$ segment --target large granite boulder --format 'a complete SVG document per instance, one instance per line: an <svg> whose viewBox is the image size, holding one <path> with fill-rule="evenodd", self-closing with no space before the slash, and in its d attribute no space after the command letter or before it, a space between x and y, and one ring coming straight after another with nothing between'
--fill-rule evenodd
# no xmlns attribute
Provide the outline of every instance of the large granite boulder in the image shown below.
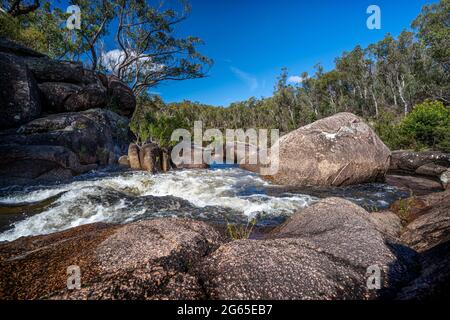
<svg viewBox="0 0 450 320"><path fill-rule="evenodd" d="M48 113L54 113L76 111L81 111L93 108L100 108L111 107L108 103L108 99L107 90L102 83L97 73L84 69L82 64L63 61L57 61L49 58L21 57L22 64L26 65L36 77L39 83L39 88L41 93L44 111Z"/></svg>
<svg viewBox="0 0 450 320"><path fill-rule="evenodd" d="M10 243L0 245L0 299L34 299L38 298L65 299L205 299L205 293L196 275L192 273L191 266L218 246L221 237L215 229L202 222L180 219L169 218L136 222L125 225L106 225L100 223L78 227L70 230L45 236L23 238ZM66 269L70 266L79 266L81 273L81 290L69 290L66 286L68 277Z"/></svg>
<svg viewBox="0 0 450 320"><path fill-rule="evenodd" d="M383 180L389 167L390 157L390 151L371 128L360 118L350 113L340 113L330 117L322 119L294 131L280 138L278 142L271 148L270 162L272 167L275 162L279 160L279 166L276 173L265 177L277 184L296 186L342 186ZM275 152L278 147L279 153Z"/></svg>
<svg viewBox="0 0 450 320"><path fill-rule="evenodd" d="M450 190L445 191L398 201L392 206L392 210L395 212L407 223L400 236L401 241L411 247L420 252L426 251L439 244L450 241Z"/></svg>
<svg viewBox="0 0 450 320"><path fill-rule="evenodd" d="M33 75L27 67L19 62L15 56L7 54L0 53L0 109L1 113L0 122L0 129L3 129L17 126L27 122L36 118L41 114L41 104L39 98L39 92L36 80Z"/></svg>
<svg viewBox="0 0 450 320"><path fill-rule="evenodd" d="M27 48L11 40L0 38L0 107L2 114L0 121L0 145L7 155L1 163L0 170L3 179L13 178L17 181L32 178L50 180L52 176L57 180L82 172L97 165L115 164L120 155L125 154L130 138L128 127L128 119L109 110L128 110L122 114L131 115L135 107L133 92L118 79L108 83L108 77L91 70L84 69L81 63L55 60ZM10 146L14 146L9 153L6 149ZM29 165L36 159L36 166ZM18 172L19 168L30 172ZM35 147L41 145L42 151ZM116 101L113 106L112 100Z"/></svg>
<svg viewBox="0 0 450 320"><path fill-rule="evenodd" d="M50 180L51 175L45 174L48 170L57 170L65 172L58 177L70 177L78 173L85 172L87 168L92 168L98 165L114 164L120 156L125 153L129 140L128 119L120 116L108 110L98 109L93 109L82 112L54 114L49 116L31 121L17 129L11 129L0 133L0 146L5 156L0 164L1 179L16 178L32 178ZM96 165L87 167L83 165Z"/></svg>
<svg viewBox="0 0 450 320"><path fill-rule="evenodd" d="M204 283L212 298L219 299L367 299L385 297L392 297L402 284L411 279L416 264L414 252L385 236L369 218L369 213L349 201L339 198L329 198L295 214L267 240L241 240L222 245L208 258L203 267ZM366 285L369 275L365 273L375 265L381 272L381 290L372 290Z"/></svg>
<svg viewBox="0 0 450 320"><path fill-rule="evenodd" d="M164 218L134 222L122 225L100 223L78 227L54 234L22 238L0 245L0 299L34 299L38 298L65 299L364 299L407 299L447 297L449 292L450 264L448 252L450 242L443 231L439 241L424 240L424 245L418 248L419 254L398 241L385 227L396 219L372 219L371 214L355 204L341 198L327 198L295 214L280 227L264 238L258 240L244 239L226 242L219 230L209 224L188 219ZM72 290L65 288L68 279L67 268L71 266L78 266L81 273L81 288ZM373 273L377 268L380 272L380 289L371 288ZM437 223L435 231L449 229L441 223Z"/></svg>
<svg viewBox="0 0 450 320"><path fill-rule="evenodd" d="M140 149L139 155L140 165L141 169L146 171L150 173L155 173L160 169L159 166L159 162L156 162L159 160L161 151L158 145L153 143L147 143L149 144L144 144Z"/></svg>
<svg viewBox="0 0 450 320"><path fill-rule="evenodd" d="M128 158L130 165L131 169L136 170L141 170L140 153L140 149L138 145L134 143L130 143L128 147Z"/></svg>

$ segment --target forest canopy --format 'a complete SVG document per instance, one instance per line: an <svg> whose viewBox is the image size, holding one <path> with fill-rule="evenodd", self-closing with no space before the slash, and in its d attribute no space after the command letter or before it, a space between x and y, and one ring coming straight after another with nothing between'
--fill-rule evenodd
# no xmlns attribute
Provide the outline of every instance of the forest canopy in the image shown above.
<svg viewBox="0 0 450 320"><path fill-rule="evenodd" d="M314 74L300 73L301 83L293 85L288 82L288 69L282 69L274 88L273 96L259 99L252 97L244 101L233 103L226 107L214 107L191 101L166 104L157 96L141 96L139 110L134 120L135 133L139 136L150 124L154 127L160 116L165 122L171 117L188 128L192 128L194 120L202 120L205 127L222 129L253 128L279 129L281 133L285 133L316 120L340 112L352 112L368 120L388 146L395 148L435 149L450 152L450 123L449 118L450 84L449 62L450 58L450 0L441 1L424 7L418 17L412 22L411 31L405 30L397 37L388 34L380 41L365 48L358 46L336 58L334 69L326 72L321 65L316 65ZM431 128L437 124L432 134L433 139L427 138ZM428 128L422 131L421 126Z"/></svg>

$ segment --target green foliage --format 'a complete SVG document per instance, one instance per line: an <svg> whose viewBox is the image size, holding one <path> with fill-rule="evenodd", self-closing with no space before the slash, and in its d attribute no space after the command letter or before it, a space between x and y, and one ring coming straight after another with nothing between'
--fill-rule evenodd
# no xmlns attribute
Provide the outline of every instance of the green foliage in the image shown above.
<svg viewBox="0 0 450 320"><path fill-rule="evenodd" d="M400 133L406 138L410 145L416 149L430 148L444 151L445 152L450 152L450 106L444 106L443 102L436 101L426 101L421 104L415 106L411 113L410 113L405 117L400 126Z"/></svg>
<svg viewBox="0 0 450 320"><path fill-rule="evenodd" d="M248 221L246 225L236 224L227 223L227 233L228 235L232 240L247 239L251 236L253 230L256 223L256 219L251 219L253 220Z"/></svg>
<svg viewBox="0 0 450 320"><path fill-rule="evenodd" d="M245 101L236 102L227 107L214 107L190 101L165 105L161 99L145 95L147 88L166 80L179 80L203 77L205 69L213 63L195 50L203 42L195 37L177 37L173 27L186 18L190 7L186 6L178 12L164 7L151 7L147 1L129 0L70 0L69 4L77 4L83 9L82 30L69 30L64 27L67 14L58 9L51 1L42 0L38 10L16 16L0 13L0 36L8 37L56 58L78 60L82 57L90 57L91 67L106 70L107 66L103 65L100 45L105 36L113 34L117 50L127 53L124 59L113 71L133 88L134 92L141 95L138 100L138 106L131 122L131 128L140 144L150 139L168 146L171 132L177 128L191 129L195 120L203 121L204 128L250 128L279 129L282 134L321 118L343 111L352 112L370 120L380 137L392 149L404 148L450 150L448 107L437 101L450 102L450 74L449 70L450 42L449 24L450 0L443 0L424 7L412 25L413 31L404 31L396 38L388 34L381 40L365 48L358 46L337 58L334 69L325 71L321 65L316 65L314 74L303 73L299 74L297 83L290 82L287 70L283 68L275 87L272 97L259 99L252 97ZM11 5L12 1L0 0L2 4ZM116 17L119 23L111 23Z"/></svg>

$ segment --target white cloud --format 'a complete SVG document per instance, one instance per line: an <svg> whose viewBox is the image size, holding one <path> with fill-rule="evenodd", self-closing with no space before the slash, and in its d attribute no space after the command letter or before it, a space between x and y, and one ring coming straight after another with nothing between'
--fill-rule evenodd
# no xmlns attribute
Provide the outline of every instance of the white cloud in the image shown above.
<svg viewBox="0 0 450 320"><path fill-rule="evenodd" d="M256 77L248 73L243 71L238 68L231 66L230 69L237 77L246 83L249 87L250 91L255 91L259 86L258 79L257 81Z"/></svg>
<svg viewBox="0 0 450 320"><path fill-rule="evenodd" d="M124 51L118 49L114 49L107 52L103 52L100 60L102 65L108 70L117 75L117 70L121 63L123 63L125 59L125 55ZM152 63L151 58L143 56L143 57L139 56L139 58L132 63L127 69L128 72L135 70L136 66L139 65L149 71L160 71L165 66L161 64ZM134 54L132 53L129 58L138 57L136 53Z"/></svg>
<svg viewBox="0 0 450 320"><path fill-rule="evenodd" d="M118 66L122 63L125 57L123 50L115 49L113 50L112 50L102 54L101 59L101 64L108 70L114 73L116 73L117 70L116 70Z"/></svg>
<svg viewBox="0 0 450 320"><path fill-rule="evenodd" d="M300 76L290 76L287 81L291 83L294 83L299 84L303 82L306 79Z"/></svg>

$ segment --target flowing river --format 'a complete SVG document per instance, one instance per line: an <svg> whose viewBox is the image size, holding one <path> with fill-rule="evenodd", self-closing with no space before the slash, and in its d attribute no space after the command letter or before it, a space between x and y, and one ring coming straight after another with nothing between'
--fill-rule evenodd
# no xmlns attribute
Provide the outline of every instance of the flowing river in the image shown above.
<svg viewBox="0 0 450 320"><path fill-rule="evenodd" d="M171 171L163 174L151 175L145 172L113 169L106 169L79 176L67 183L21 187L15 186L0 189L0 241L11 241L23 236L46 234L93 222L106 222L121 223L135 220L169 216L177 216L219 222L245 223L250 219L255 218L258 226L274 226L284 221L290 214L327 196L338 196L346 198L364 207L369 211L385 209L395 200L409 196L405 192L385 184L368 184L343 188L309 189L288 188L273 185L250 172L234 167L220 167L211 169Z"/></svg>

